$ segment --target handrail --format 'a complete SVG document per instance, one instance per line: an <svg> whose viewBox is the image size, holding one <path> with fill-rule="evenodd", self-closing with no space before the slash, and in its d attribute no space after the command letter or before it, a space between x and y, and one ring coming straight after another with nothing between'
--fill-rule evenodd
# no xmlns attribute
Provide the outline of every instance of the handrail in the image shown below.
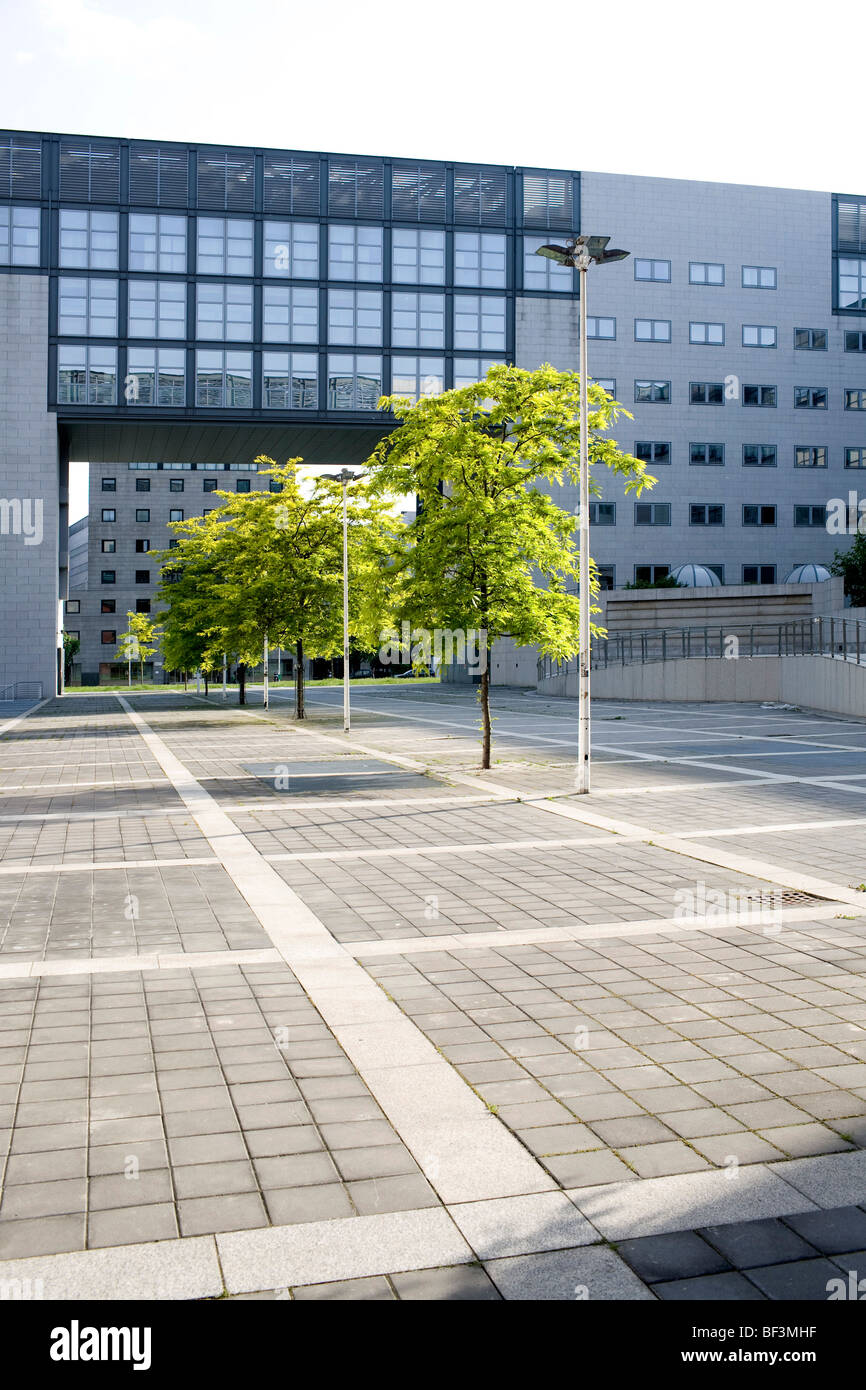
<svg viewBox="0 0 866 1390"><path fill-rule="evenodd" d="M814 655L866 665L866 621L832 615L812 618L788 619L773 623L744 623L733 620L729 624L616 630L592 641L591 664L594 669L604 669L612 665L648 664L680 659L719 659ZM538 661L538 679L576 672L577 656L563 662L545 656Z"/></svg>
<svg viewBox="0 0 866 1390"><path fill-rule="evenodd" d="M43 698L43 683L38 681L21 681L8 684L4 687L0 687L0 702L9 702L28 699L39 700Z"/></svg>

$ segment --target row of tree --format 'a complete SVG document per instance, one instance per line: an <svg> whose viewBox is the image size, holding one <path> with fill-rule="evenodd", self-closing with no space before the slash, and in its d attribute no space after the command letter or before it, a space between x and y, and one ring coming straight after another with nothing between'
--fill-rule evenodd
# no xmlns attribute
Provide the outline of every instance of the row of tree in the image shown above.
<svg viewBox="0 0 866 1390"><path fill-rule="evenodd" d="M392 410L398 425L373 451L364 478L349 485L350 624L354 642L362 649L373 650L394 627L485 634L487 647L506 634L519 644L536 644L540 654L564 661L579 649L577 517L553 502L551 484L579 483L579 375L545 366L532 372L496 364L483 382L414 403L392 396L379 404ZM219 668L226 654L239 668L242 701L244 667L261 662L265 643L295 650L296 716L304 718L304 657L336 655L342 648L342 503L340 483L321 476L309 487L299 481L300 458L282 465L262 456L256 460L273 489L246 494L217 493L222 503L207 515L172 524L177 542L160 554L164 662L168 669ZM609 432L619 417L632 417L599 386L589 383L589 461L618 475L635 495L654 482L641 461L620 450ZM482 767L490 767L491 735L488 662L483 661L480 672ZM394 512L394 498L417 497L417 516L406 526ZM593 593L599 588L593 565Z"/></svg>

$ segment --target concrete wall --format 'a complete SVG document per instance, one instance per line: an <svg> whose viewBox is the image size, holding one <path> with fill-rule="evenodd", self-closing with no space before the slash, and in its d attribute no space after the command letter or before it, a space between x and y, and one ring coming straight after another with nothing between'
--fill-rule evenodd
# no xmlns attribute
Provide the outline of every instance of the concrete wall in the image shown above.
<svg viewBox="0 0 866 1390"><path fill-rule="evenodd" d="M751 659L691 659L613 667L592 673L592 696L598 699L685 702L781 702L853 717L866 718L866 666L822 657L766 657ZM577 697L577 674L572 673L547 679L539 684L539 693Z"/></svg>
<svg viewBox="0 0 866 1390"><path fill-rule="evenodd" d="M0 688L17 681L42 681L44 695L55 693L59 634L59 566L66 553L65 530L67 499L61 492L56 417L46 408L48 278L31 274L13 273L0 275L0 503L12 504L0 510ZM64 535L60 546L61 522Z"/></svg>
<svg viewBox="0 0 866 1390"><path fill-rule="evenodd" d="M846 616L856 616L844 609L843 579L835 577L821 583L762 586L758 585L646 590L619 590L602 593L599 600L602 612L596 621L611 633L631 629L657 629L663 627L700 626L719 623L734 624L769 623L836 613Z"/></svg>

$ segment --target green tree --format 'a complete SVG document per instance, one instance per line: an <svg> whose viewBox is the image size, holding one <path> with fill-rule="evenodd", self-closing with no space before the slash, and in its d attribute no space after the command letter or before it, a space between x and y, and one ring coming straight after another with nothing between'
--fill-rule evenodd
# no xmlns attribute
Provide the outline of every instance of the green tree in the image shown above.
<svg viewBox="0 0 866 1390"><path fill-rule="evenodd" d="M844 578L844 593L851 598L852 605L856 607L866 606L866 535L858 531L848 550L835 552L833 562L829 567L832 574Z"/></svg>
<svg viewBox="0 0 866 1390"><path fill-rule="evenodd" d="M508 634L519 644L536 644L541 654L564 660L578 650L579 604L573 589L578 570L576 518L555 504L550 485L579 482L580 404L578 375L545 365L533 372L495 364L483 382L413 403L395 396L379 403L392 409L400 425L378 445L369 462L375 488L383 494L418 496L419 509L394 562L391 582L400 616L427 629L484 631L487 645ZM627 492L636 494L653 482L641 461L621 451L606 433L620 416L632 417L598 385L589 383L589 464L605 468L622 480ZM482 731L482 768L490 768L491 734L488 661L481 663L479 696ZM591 561L591 591L598 593L597 571Z"/></svg>
<svg viewBox="0 0 866 1390"><path fill-rule="evenodd" d="M156 619L147 614L134 612L130 609L127 613L128 625L126 633L122 634L118 647L118 655L129 661L138 659L140 672L140 683L144 685L144 663L155 654L159 647L160 630Z"/></svg>
<svg viewBox="0 0 866 1390"><path fill-rule="evenodd" d="M74 657L80 649L80 639L65 630L62 635L64 659L64 685L71 684Z"/></svg>
<svg viewBox="0 0 866 1390"><path fill-rule="evenodd" d="M160 597L166 604L166 652L200 651L202 660L221 661L223 652L234 654L242 678L244 667L261 661L264 642L295 651L295 714L304 719L304 662L307 657L332 657L342 650L342 494L340 484L321 476L303 488L298 479L299 458L280 466L262 455L256 461L278 489L244 494L218 492L224 503L207 516L172 524L180 545L162 554L163 582ZM349 485L350 624L356 640L365 645L375 640L387 615L388 593L381 580L388 563L389 536L400 525L389 516L389 507L360 481ZM240 702L245 702L241 679Z"/></svg>

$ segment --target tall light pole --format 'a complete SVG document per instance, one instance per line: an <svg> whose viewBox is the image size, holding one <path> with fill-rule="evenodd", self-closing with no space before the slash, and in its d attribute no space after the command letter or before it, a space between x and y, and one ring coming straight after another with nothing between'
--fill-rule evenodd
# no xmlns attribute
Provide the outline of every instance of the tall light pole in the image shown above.
<svg viewBox="0 0 866 1390"><path fill-rule="evenodd" d="M609 237L578 235L569 239L565 246L549 244L539 248L537 254L579 271L580 435L579 590L579 708L577 794L588 794L590 790L591 726L590 685L590 608L591 604L589 558L590 533L589 514L589 438L588 419L587 314L586 273L591 264L603 264L624 259L629 255L628 251L606 248Z"/></svg>
<svg viewBox="0 0 866 1390"><path fill-rule="evenodd" d="M347 487L348 483L366 476L344 468L337 474L327 474L323 476L341 482L342 488L343 563L343 660L344 664L343 681L343 704L344 732L350 732L350 685L349 662L349 609Z"/></svg>

